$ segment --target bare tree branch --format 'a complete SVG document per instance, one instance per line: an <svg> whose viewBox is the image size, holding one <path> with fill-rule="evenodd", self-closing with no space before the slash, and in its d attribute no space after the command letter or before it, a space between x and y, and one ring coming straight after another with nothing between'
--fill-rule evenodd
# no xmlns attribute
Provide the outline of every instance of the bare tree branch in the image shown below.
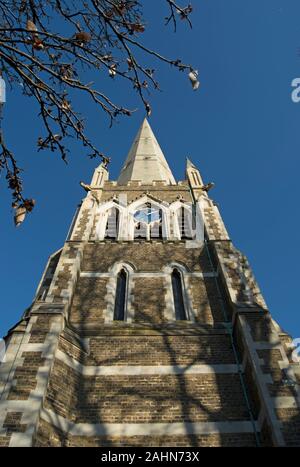
<svg viewBox="0 0 300 467"><path fill-rule="evenodd" d="M134 111L115 102L113 98L95 87L94 83L86 82L87 71L102 72L112 79L122 78L136 91L148 115L152 112L148 99L149 89L160 89L154 69L141 63L138 57L155 59L172 66L180 71L185 71L196 78L195 71L191 65L182 63L180 59L166 57L144 44L142 40L146 25L142 4L135 0L88 0L81 2L74 0L0 0L0 70L1 74L10 87L22 86L24 96L32 97L39 109L39 114L44 130L44 135L38 135L37 142L38 150L58 151L64 161L68 161L67 139L73 137L80 141L87 150L89 157L99 157L106 164L110 159L96 147L87 135L83 118L76 109L74 97L76 93L86 94L108 117L111 125L119 115L131 116ZM0 144L0 171L5 173L8 185L12 192L13 206L19 219L33 208L34 200L24 198L20 167L12 151L6 147L1 129ZM191 28L190 16L192 9L191 5L184 6L172 0L160 0L169 8L169 16L165 17L166 24L172 22L175 32L178 18L186 21Z"/></svg>

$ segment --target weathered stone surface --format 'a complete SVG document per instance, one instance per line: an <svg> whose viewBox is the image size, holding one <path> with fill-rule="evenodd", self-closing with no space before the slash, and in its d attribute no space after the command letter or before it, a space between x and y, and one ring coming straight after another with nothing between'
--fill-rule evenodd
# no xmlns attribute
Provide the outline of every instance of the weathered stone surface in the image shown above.
<svg viewBox="0 0 300 467"><path fill-rule="evenodd" d="M137 241L133 243L124 242L100 243L89 243L85 245L82 266L82 271L106 272L117 262L127 262L133 266L137 272L161 272L163 268L171 263L179 263L185 266L189 271L208 272L212 271L208 256L205 249L198 249L186 248L186 242L178 243L168 242L164 243L159 241L148 242L144 241Z"/></svg>

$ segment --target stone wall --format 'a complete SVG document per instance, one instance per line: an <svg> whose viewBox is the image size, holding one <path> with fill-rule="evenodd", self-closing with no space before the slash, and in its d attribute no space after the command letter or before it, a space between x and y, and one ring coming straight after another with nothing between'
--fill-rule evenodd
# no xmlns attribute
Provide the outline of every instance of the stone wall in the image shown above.
<svg viewBox="0 0 300 467"><path fill-rule="evenodd" d="M61 336L55 362L48 387L44 408L35 442L37 446L77 445L96 446L142 446L147 440L149 446L231 446L256 445L249 413L241 385L238 369L228 333L222 328L209 331L198 328L198 335L193 328L167 328L163 331L130 327L130 334L123 333L112 325L105 331L110 334L79 339L66 328ZM164 430L164 425L166 433L159 436L151 434L153 430ZM122 436L110 435L114 430L121 431L123 426ZM139 430L139 434L128 436L124 434Z"/></svg>
<svg viewBox="0 0 300 467"><path fill-rule="evenodd" d="M163 267L171 263L179 263L184 265L190 271L213 272L205 249L200 250L192 248L186 248L186 242L134 241L136 242L90 242L85 245L81 271L107 272L117 262L122 262L132 264L135 270L141 272L157 272L162 271Z"/></svg>

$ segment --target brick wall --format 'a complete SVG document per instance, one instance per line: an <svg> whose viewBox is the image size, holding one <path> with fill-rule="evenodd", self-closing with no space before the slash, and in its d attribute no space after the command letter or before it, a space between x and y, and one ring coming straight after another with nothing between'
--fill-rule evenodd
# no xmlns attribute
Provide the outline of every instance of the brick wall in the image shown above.
<svg viewBox="0 0 300 467"><path fill-rule="evenodd" d="M151 324L157 324L165 321L164 312L166 307L164 278L146 278L136 279L134 281L134 298L133 302L134 312L134 322L145 322ZM161 297L158 301L157 297Z"/></svg>
<svg viewBox="0 0 300 467"><path fill-rule="evenodd" d="M33 445L38 446L251 446L256 444L247 398L263 445L283 444L300 445L300 422L296 388L283 383L284 371L292 359L288 347L290 340L276 331L246 260L229 241L217 209L206 198L206 233L210 239L214 271L206 249L186 248L186 242L145 241L125 242L90 242L97 205L96 196L100 202L111 199L126 188L106 182L104 191L99 190L84 201L69 242L65 244L50 280L42 286L50 287L43 309L36 303L28 315L30 321L22 337L26 342L15 351L18 358L14 359L6 398L10 408L1 422L0 446L7 446L14 435L20 436L28 430L27 421L34 425ZM129 298L132 322L111 322L114 299L113 290L116 262L130 265L130 285ZM170 269L172 262L181 265L184 271L185 297L196 321L176 322L172 312ZM152 423L181 426L181 434L138 434L121 436L106 432L107 425L138 424L150 432ZM192 200L188 185L168 187L161 185L147 187L158 200L172 202L181 197L188 201ZM240 375L228 329L224 327L224 305L233 319L235 341L237 345ZM128 202L141 197L147 189L136 184L128 187ZM37 397L40 405L34 405L36 419L32 418L31 408ZM213 272L218 271L219 290ZM26 443L32 443L32 435L30 431ZM59 317L53 330L55 312ZM241 373L246 389L247 399L241 381ZM92 434L99 429L103 435ZM195 425L199 431L193 432Z"/></svg>
<svg viewBox="0 0 300 467"><path fill-rule="evenodd" d="M183 335L174 335L170 334L156 335L152 335L149 329L146 335L115 336L91 337L89 347L91 352L83 358L86 365L165 365L169 365L175 362L178 365L190 365L196 362L200 364L234 364L235 360L233 354L229 336L223 334L201 335L195 336L182 332ZM76 348L78 353L78 348L62 340L62 348L69 352L76 358Z"/></svg>
<svg viewBox="0 0 300 467"><path fill-rule="evenodd" d="M205 250L194 249L186 248L185 242L172 243L172 242L165 243L157 241L150 242L143 241L139 242L125 242L121 243L117 242L108 243L89 243L85 245L81 271L87 271L106 272L117 262L127 262L135 267L136 271L143 271L148 272L152 271L157 272L161 271L163 267L173 262L181 263L187 267L189 271L210 272L211 270L209 259Z"/></svg>
<svg viewBox="0 0 300 467"><path fill-rule="evenodd" d="M139 446L158 447L162 447L166 446L171 447L217 447L221 446L226 447L253 447L256 445L254 435L247 433L227 433L181 436L135 436L129 437L123 436L122 438L110 436L92 437L84 437L68 435L50 425L46 422L41 420L35 444L38 447L58 447L62 446L69 447L135 447Z"/></svg>
<svg viewBox="0 0 300 467"><path fill-rule="evenodd" d="M79 377L77 373L61 362L57 361L53 370L52 376L48 390L45 407L77 423L118 423L191 422L234 421L249 420L249 415L245 405L238 375L234 374L173 375L109 376L83 376Z"/></svg>
<svg viewBox="0 0 300 467"><path fill-rule="evenodd" d="M218 292L214 278L201 278L191 277L189 280L191 294L193 307L195 311L196 316L195 317L197 322L204 324L212 324L216 322L224 322L225 320L224 315L222 311L222 305L221 298L218 297Z"/></svg>
<svg viewBox="0 0 300 467"><path fill-rule="evenodd" d="M83 325L86 323L96 322L100 324L104 322L104 311L107 306L107 303L105 298L107 291L106 287L108 279L98 278L88 278L82 277L78 279L72 304L70 311L70 322L74 324L79 324Z"/></svg>

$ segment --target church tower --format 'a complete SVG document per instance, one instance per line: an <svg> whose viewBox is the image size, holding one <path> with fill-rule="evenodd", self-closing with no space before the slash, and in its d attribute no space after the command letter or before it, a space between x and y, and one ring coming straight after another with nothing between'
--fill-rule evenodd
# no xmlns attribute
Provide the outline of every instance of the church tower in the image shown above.
<svg viewBox="0 0 300 467"><path fill-rule="evenodd" d="M217 207L208 194L212 184L205 184L197 167L187 159L185 180L176 181L147 120L145 119L134 141L117 181L110 181L107 167L102 164L96 169L90 185L81 183L86 193L72 223L67 239L62 248L50 257L33 302L17 325L9 331L6 340L6 359L0 366L0 446L300 446L300 367L289 337L271 317L246 258L232 243Z"/></svg>

